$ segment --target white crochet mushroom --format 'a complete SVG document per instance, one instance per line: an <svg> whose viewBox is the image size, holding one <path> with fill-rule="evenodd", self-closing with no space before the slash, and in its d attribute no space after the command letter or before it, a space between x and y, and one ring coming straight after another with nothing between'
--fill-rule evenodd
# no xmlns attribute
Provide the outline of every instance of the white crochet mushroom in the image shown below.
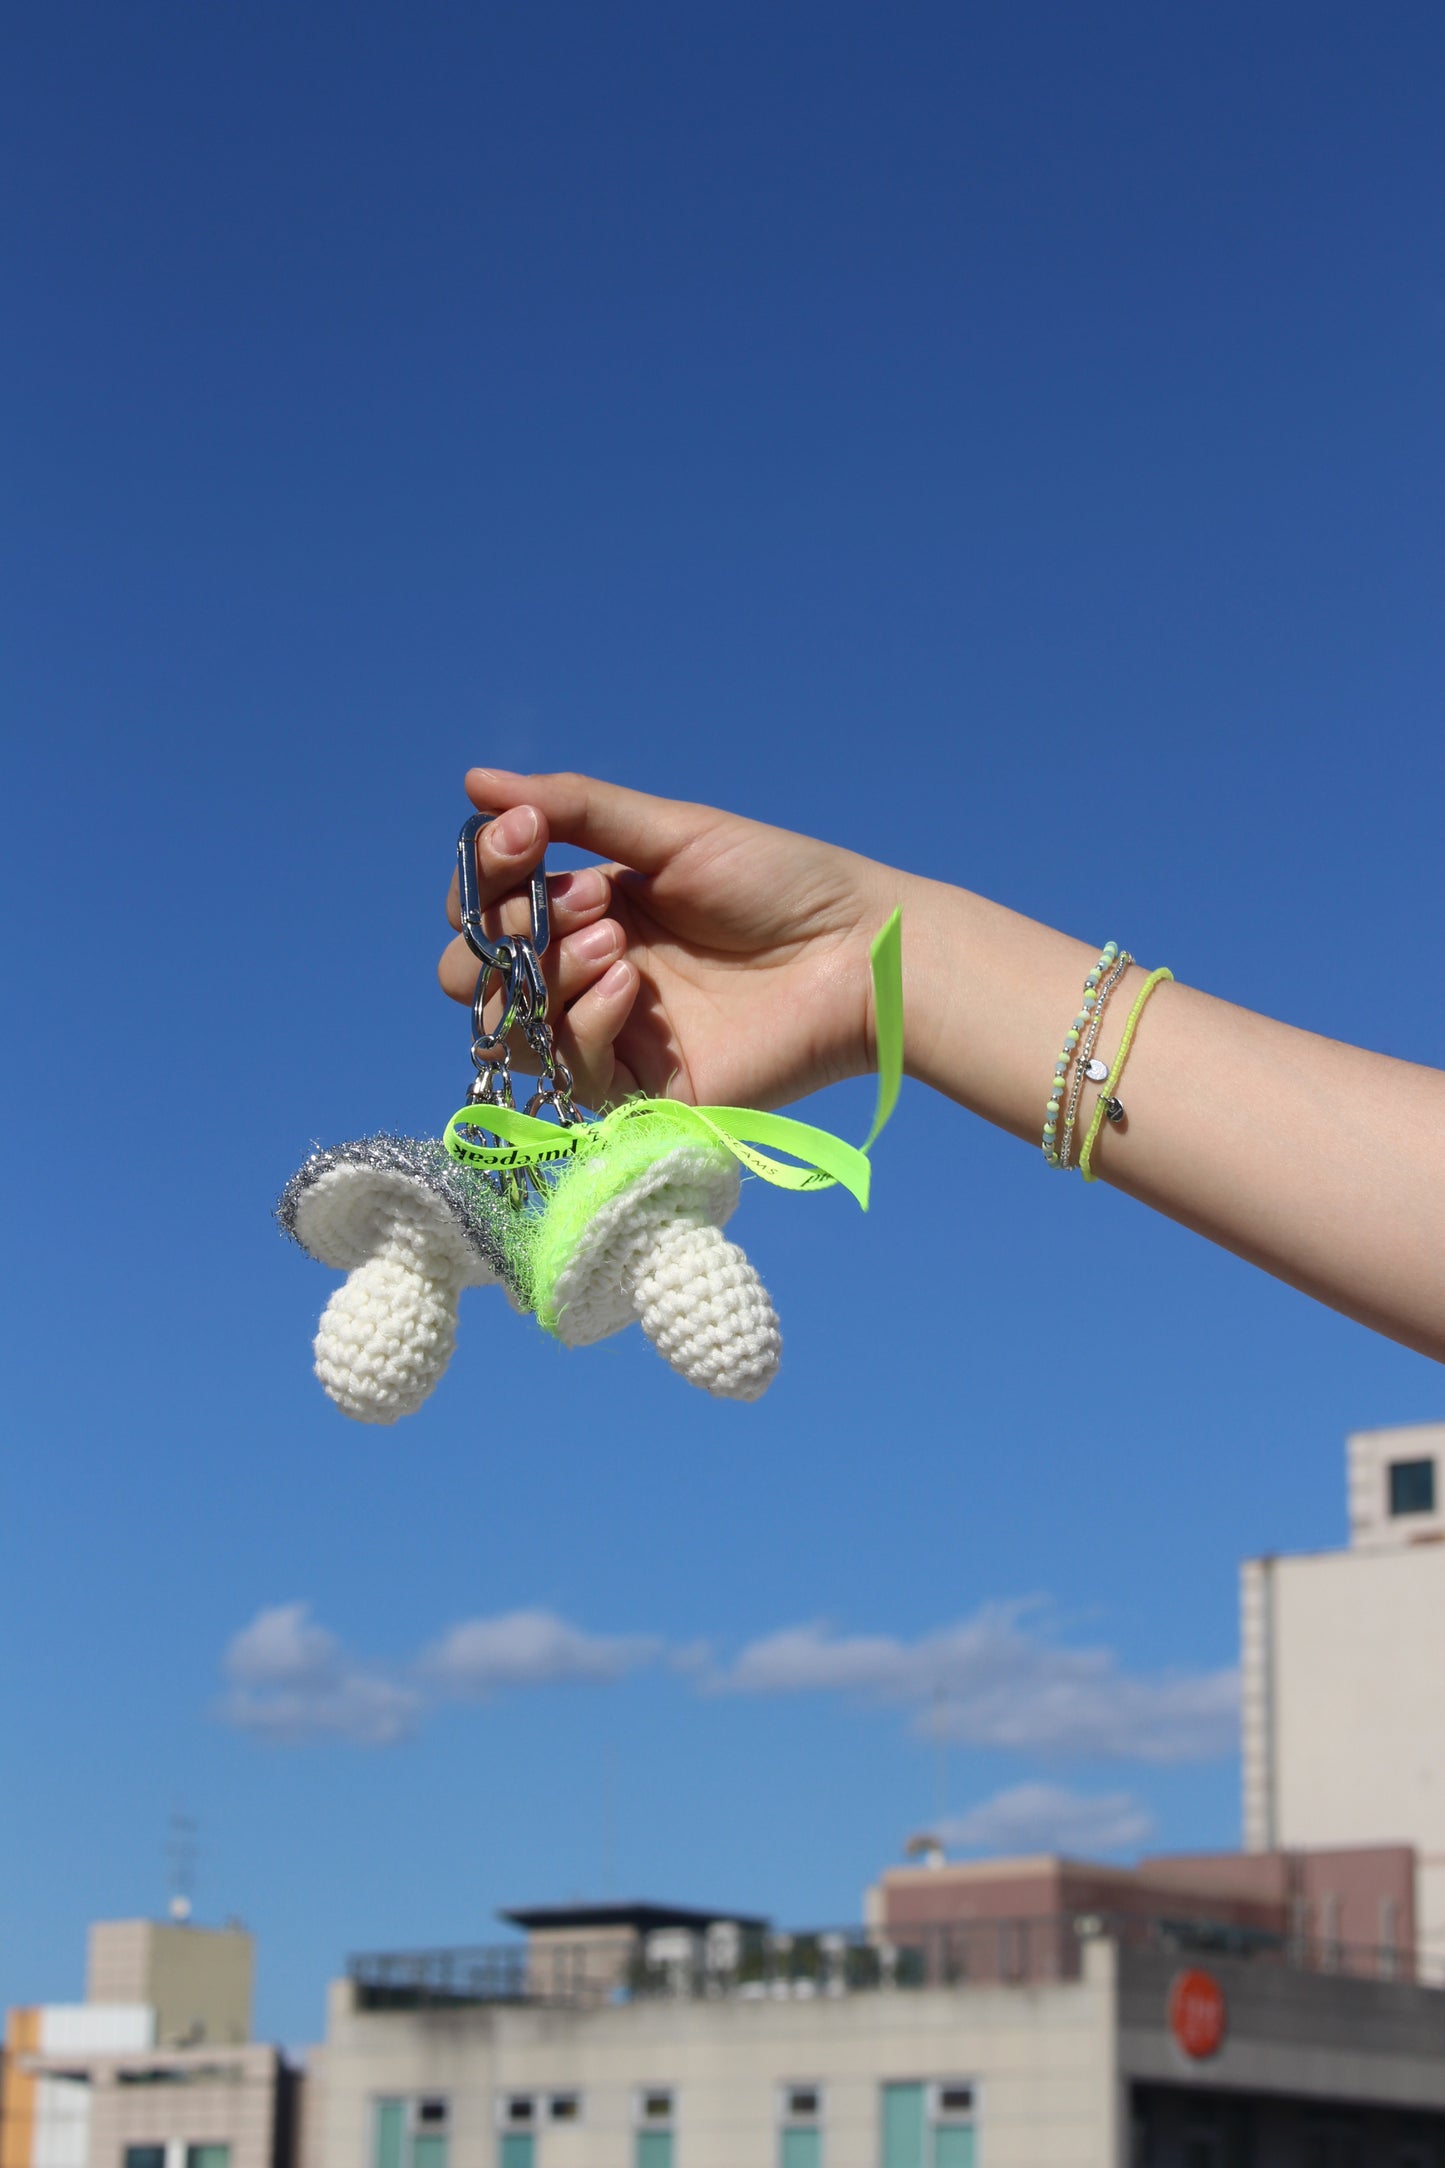
<svg viewBox="0 0 1445 2168"><path fill-rule="evenodd" d="M620 1331L637 1318L648 1338L680 1376L714 1395L751 1402L766 1390L780 1366L781 1335L771 1300L744 1252L721 1234L739 1199L739 1167L732 1154L720 1146L690 1141L647 1153L643 1123L629 1125L645 1148L641 1157L625 1152L619 1167L616 1145L581 1162L563 1178L545 1216L532 1261L539 1317L567 1346L585 1346Z"/></svg>
<svg viewBox="0 0 1445 2168"><path fill-rule="evenodd" d="M283 1227L312 1257L349 1275L327 1303L314 1344L316 1374L339 1409L358 1420L386 1425L417 1409L436 1387L453 1353L460 1290L512 1280L501 1232L506 1222L488 1183L454 1164L437 1143L382 1136L315 1153L287 1186L276 1211Z"/></svg>

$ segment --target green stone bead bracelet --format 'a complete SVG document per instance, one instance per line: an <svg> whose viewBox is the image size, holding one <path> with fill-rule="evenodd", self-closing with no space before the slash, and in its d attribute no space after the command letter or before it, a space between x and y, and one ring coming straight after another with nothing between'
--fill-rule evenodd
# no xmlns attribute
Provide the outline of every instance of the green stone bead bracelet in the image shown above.
<svg viewBox="0 0 1445 2168"><path fill-rule="evenodd" d="M1083 1032L1088 1026L1098 1002L1100 981L1114 966L1120 953L1118 943L1108 942L1086 977L1080 1007L1064 1037L1062 1049L1056 1062L1044 1124L1041 1147L1046 1163L1056 1169L1061 1163L1057 1140L1060 1114L1068 1071Z"/></svg>

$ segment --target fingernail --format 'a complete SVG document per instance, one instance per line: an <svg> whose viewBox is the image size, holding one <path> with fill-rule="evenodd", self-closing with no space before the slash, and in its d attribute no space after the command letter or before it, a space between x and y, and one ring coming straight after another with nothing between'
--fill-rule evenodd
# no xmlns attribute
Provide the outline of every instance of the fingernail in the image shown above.
<svg viewBox="0 0 1445 2168"><path fill-rule="evenodd" d="M468 777L493 778L507 782L514 782L521 779L518 771L511 771L488 765L474 767L468 771Z"/></svg>
<svg viewBox="0 0 1445 2168"><path fill-rule="evenodd" d="M632 975L632 967L629 961L625 957L613 965L598 984L597 991L605 996L618 996L630 987Z"/></svg>
<svg viewBox="0 0 1445 2168"><path fill-rule="evenodd" d="M607 920L567 937L567 946L570 953L580 959L599 960L615 953L619 946L619 929Z"/></svg>
<svg viewBox="0 0 1445 2168"><path fill-rule="evenodd" d="M577 910L589 908L605 900L609 888L605 877L597 868L585 868L557 879L553 887L553 901Z"/></svg>
<svg viewBox="0 0 1445 2168"><path fill-rule="evenodd" d="M537 813L530 807L524 806L512 809L492 823L488 832L492 853L499 858L514 858L522 855L533 843L538 832Z"/></svg>

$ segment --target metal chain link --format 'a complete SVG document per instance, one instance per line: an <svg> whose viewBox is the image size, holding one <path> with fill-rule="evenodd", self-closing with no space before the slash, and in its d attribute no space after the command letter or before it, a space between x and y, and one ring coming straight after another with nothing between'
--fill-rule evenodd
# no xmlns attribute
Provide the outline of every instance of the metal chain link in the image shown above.
<svg viewBox="0 0 1445 2168"><path fill-rule="evenodd" d="M464 825L458 840L459 893L464 937L481 963L473 996L471 1056L476 1073L467 1104L515 1107L509 1037L519 1027L540 1068L537 1088L524 1111L535 1118L549 1113L564 1127L581 1121L573 1096L574 1077L557 1050L547 1018L548 991L540 959L551 939L544 865L536 866L530 880L531 934L488 937L483 927L475 852L477 835L492 815L476 815ZM537 1169L499 1173L491 1177L500 1192L519 1205L525 1201L528 1180L539 1195L548 1195L548 1185ZM486 1029L485 1012L494 977L501 981L502 1006L493 1029Z"/></svg>

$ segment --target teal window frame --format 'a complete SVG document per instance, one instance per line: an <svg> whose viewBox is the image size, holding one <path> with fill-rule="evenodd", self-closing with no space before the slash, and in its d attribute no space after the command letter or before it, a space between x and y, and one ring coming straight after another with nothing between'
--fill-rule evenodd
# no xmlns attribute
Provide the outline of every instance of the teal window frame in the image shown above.
<svg viewBox="0 0 1445 2168"><path fill-rule="evenodd" d="M885 2082L880 2088L879 2159L882 2168L927 2168L928 2088L925 2081Z"/></svg>
<svg viewBox="0 0 1445 2168"><path fill-rule="evenodd" d="M879 2153L881 2168L976 2168L978 2145L978 2087L972 2079L950 2079L885 2082L880 2088ZM945 2112L942 2102L945 2091L968 2091L969 2107Z"/></svg>
<svg viewBox="0 0 1445 2168"><path fill-rule="evenodd" d="M793 2121L782 2124L779 2131L779 2168L822 2168L823 2158L821 2125L816 2121L809 2122Z"/></svg>
<svg viewBox="0 0 1445 2168"><path fill-rule="evenodd" d="M978 2089L973 2079L959 2078L934 2080L928 2089L927 2120L928 2168L976 2168ZM944 2110L943 2093L952 2090L968 2091L969 2099L968 2109Z"/></svg>
<svg viewBox="0 0 1445 2168"><path fill-rule="evenodd" d="M378 2095L371 2098L371 2133L370 2168L450 2168L450 2102L443 2096L431 2093L418 2095ZM422 2101L442 2101L443 2117L424 2125L417 2120Z"/></svg>
<svg viewBox="0 0 1445 2168"><path fill-rule="evenodd" d="M784 2083L779 2090L777 2156L778 2168L823 2168L825 2091L821 2083L811 2080L792 2080ZM812 2106L799 2108L798 2101L810 2099Z"/></svg>
<svg viewBox="0 0 1445 2168"><path fill-rule="evenodd" d="M677 2101L675 2089L661 2085L638 2087L634 2097L634 2139L632 2153L632 2168L675 2168ZM649 2101L664 2099L668 2102L666 2115L648 2115L647 2108Z"/></svg>

